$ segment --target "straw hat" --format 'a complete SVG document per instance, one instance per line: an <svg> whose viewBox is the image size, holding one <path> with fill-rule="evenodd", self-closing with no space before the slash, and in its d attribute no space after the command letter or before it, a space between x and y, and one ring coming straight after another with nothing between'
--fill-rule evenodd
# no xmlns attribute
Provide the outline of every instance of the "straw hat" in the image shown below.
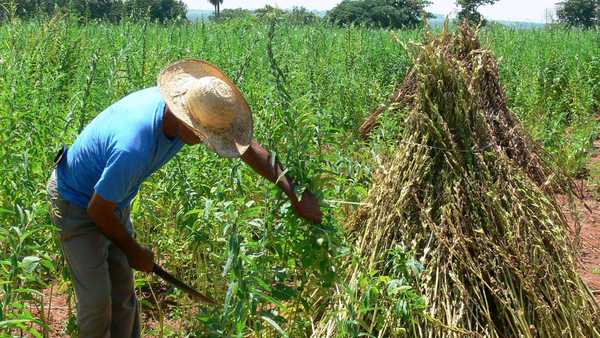
<svg viewBox="0 0 600 338"><path fill-rule="evenodd" d="M210 147L223 157L239 157L247 150L252 139L253 124L251 110L243 96L233 82L222 72L216 67L204 61L190 59L178 61L166 67L158 76L158 87L163 98L174 115L185 124Z"/></svg>

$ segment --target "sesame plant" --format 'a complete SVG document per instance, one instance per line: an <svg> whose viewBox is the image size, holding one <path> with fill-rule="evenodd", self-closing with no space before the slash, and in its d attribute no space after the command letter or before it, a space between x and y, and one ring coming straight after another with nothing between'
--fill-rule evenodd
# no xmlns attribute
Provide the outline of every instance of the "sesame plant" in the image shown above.
<svg viewBox="0 0 600 338"><path fill-rule="evenodd" d="M0 217L0 336L49 336L50 290L69 290L69 277L56 239L60 231L50 223L45 188L55 153L61 143L71 144L83 126L114 101L135 90L155 85L158 72L172 61L183 58L204 59L224 70L237 83L253 110L255 138L273 152L271 157L284 165L299 184L297 194L308 188L321 198L325 215L323 225L309 225L295 216L287 199L270 183L256 175L239 160L222 160L203 146L188 147L144 184L131 209L138 240L152 248L160 264L194 287L220 301L220 307L203 307L192 303L186 296L151 275L135 274L143 311L160 322L159 328L145 326L143 336L311 336L314 325L322 319L341 276L346 276L347 263L358 256L347 240L347 221L366 197L373 173L395 152L398 132L405 127L395 118L384 116L367 142L357 132L361 122L391 94L413 65L403 45L423 39L423 30L389 31L358 27L334 28L322 23L300 26L275 18L258 22L249 18L217 23L162 24L124 21L117 24L91 22L84 24L66 14L50 18L16 19L0 24ZM593 116L599 105L598 85L597 32L557 30L516 30L492 26L481 32L482 44L499 55L500 78L506 87L509 108L522 118L525 126L569 173L580 173L598 128ZM423 268L414 262L411 251L398 247L390 259L399 275L392 278L362 272L357 285L348 286L347 295L356 295L357 311L370 314L378 296L388 292L401 301L399 323L410 323L427 305L415 290L405 288ZM361 322L347 322L339 329L347 336L358 336L369 330ZM170 331L165 327L167 320L182 322L180 329ZM71 324L61 335L77 331Z"/></svg>

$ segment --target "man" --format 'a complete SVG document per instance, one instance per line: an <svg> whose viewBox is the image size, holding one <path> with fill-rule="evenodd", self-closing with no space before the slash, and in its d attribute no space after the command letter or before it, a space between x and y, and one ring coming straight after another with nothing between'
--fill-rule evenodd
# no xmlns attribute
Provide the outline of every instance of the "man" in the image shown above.
<svg viewBox="0 0 600 338"><path fill-rule="evenodd" d="M232 82L214 66L198 60L183 60L169 66L159 74L158 86L133 93L115 103L97 116L82 132L68 151L61 156L48 184L53 221L61 230L61 245L72 274L77 298L77 318L81 337L140 337L140 327L132 269L150 273L154 265L153 253L135 240L129 214L129 206L143 181L175 155L183 146L204 143L220 155L229 158L239 157L260 175L277 184L290 199L296 214L314 223L321 223L322 216L318 200L307 191L299 201L293 191L293 180L283 174L283 168L270 160L269 152L252 139L252 122L251 111L242 95Z"/></svg>

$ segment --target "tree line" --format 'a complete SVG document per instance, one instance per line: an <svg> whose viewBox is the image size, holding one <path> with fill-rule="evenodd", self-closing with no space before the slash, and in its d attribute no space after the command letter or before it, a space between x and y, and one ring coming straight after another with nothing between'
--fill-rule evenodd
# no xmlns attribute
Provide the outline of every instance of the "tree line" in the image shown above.
<svg viewBox="0 0 600 338"><path fill-rule="evenodd" d="M600 26L600 0L568 0L558 3L557 15L559 21L570 26L589 28L596 26L596 27Z"/></svg>
<svg viewBox="0 0 600 338"><path fill-rule="evenodd" d="M103 20L113 22L117 22L126 18L136 20L149 20L163 22L173 20L186 20L187 16L187 6L181 0L0 0L0 19L5 19L8 17L31 18L40 15L44 15L51 16L60 12L66 12L74 14L83 20Z"/></svg>
<svg viewBox="0 0 600 338"><path fill-rule="evenodd" d="M344 0L328 13L328 20L340 25L357 24L380 27L395 28L415 27L423 24L424 20L433 16L425 10L432 2L428 0ZM558 22L570 26L588 28L600 25L600 0L568 0L556 1ZM456 0L456 4L459 8L457 19L460 22L466 20L473 24L486 24L486 21L478 11L481 6L494 4L499 0Z"/></svg>
<svg viewBox="0 0 600 338"><path fill-rule="evenodd" d="M52 15L58 11L67 11L76 15L85 20L103 20L117 22L125 18L156 21L187 20L187 6L180 0L0 0L0 19L12 16L28 18L41 14ZM343 26L353 24L385 28L408 28L421 26L426 19L434 16L425 10L432 2L428 0L344 0L328 12L324 20ZM305 24L323 20L319 16L301 7L286 11L268 5L263 8L252 11L243 9L221 9L224 0L206 0L215 7L215 13L211 19L221 21L244 16L254 16L260 19L268 15L277 15L288 19L295 23ZM600 0L565 0L556 3L558 21L566 25L587 28L600 25ZM478 10L481 6L494 4L499 0L455 0L460 9L457 17L459 21L467 20L474 24L486 24L485 20Z"/></svg>
<svg viewBox="0 0 600 338"><path fill-rule="evenodd" d="M298 7L286 11L268 5L263 8L255 10L239 9L229 9L219 10L223 0L208 0L215 6L215 13L210 20L225 21L241 17L254 17L260 20L270 15L282 17L293 23L300 24L312 23L323 20L340 26L355 25L361 25L372 27L401 29L422 26L425 20L433 17L432 13L427 12L426 8L432 3L428 0L343 0L322 18L302 7ZM566 0L556 3L558 23L576 27L589 28L600 25L600 0ZM456 5L460 8L456 19L460 22L466 20L475 25L486 25L486 21L479 11L480 6L495 4L498 0L456 0Z"/></svg>

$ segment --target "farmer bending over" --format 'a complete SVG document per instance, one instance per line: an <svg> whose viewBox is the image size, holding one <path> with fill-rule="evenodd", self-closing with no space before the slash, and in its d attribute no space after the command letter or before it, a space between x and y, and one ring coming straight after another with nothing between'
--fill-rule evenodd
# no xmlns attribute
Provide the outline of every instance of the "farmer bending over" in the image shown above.
<svg viewBox="0 0 600 338"><path fill-rule="evenodd" d="M277 181L283 170L280 165L271 163L268 151L252 139L252 121L251 110L242 95L232 82L217 68L205 62L194 60L185 60L174 63L162 71L158 79L158 86L133 93L115 103L97 116L82 132L68 151L59 159L48 183L53 222L61 229L60 238L63 251L72 274L77 298L77 318L81 338L102 337L124 338L141 336L132 268L144 272L152 272L154 264L154 254L135 240L130 219L130 203L138 191L142 182L174 156L185 145L205 144L221 156L229 158L239 157L259 174L278 185L288 196L297 215L314 223L321 223L322 216L318 200L306 191L299 201L293 191L293 180L285 175Z"/></svg>

